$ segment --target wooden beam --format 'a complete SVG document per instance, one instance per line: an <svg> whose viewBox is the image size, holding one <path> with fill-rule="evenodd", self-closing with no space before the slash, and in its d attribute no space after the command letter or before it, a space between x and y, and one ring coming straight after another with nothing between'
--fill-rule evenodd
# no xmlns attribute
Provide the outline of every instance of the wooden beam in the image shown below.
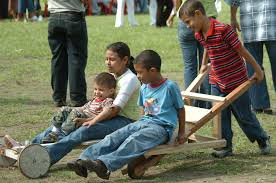
<svg viewBox="0 0 276 183"><path fill-rule="evenodd" d="M147 157L154 155L165 154L170 154L180 152L184 152L198 149L213 148L225 147L226 145L226 140L222 139L220 140L215 140L203 142L190 143L186 143L181 145L176 146L174 145L161 145L145 153L144 156Z"/></svg>
<svg viewBox="0 0 276 183"><path fill-rule="evenodd" d="M205 116L209 113L211 112L211 110L197 107L185 105L184 107L185 109L185 114L186 122L189 123L195 123L201 119L201 118Z"/></svg>
<svg viewBox="0 0 276 183"><path fill-rule="evenodd" d="M209 113L196 123L192 128L187 131L189 131L187 135L188 136L194 133L209 121L216 115L222 111L223 109L227 107L235 100L245 92L249 89L248 88L252 86L256 81L257 80L248 80L242 84L230 93L225 97L227 99L223 102L220 102L214 105L211 109L212 112Z"/></svg>
<svg viewBox="0 0 276 183"><path fill-rule="evenodd" d="M196 99L204 101L218 102L222 102L226 100L225 97L216 96L205 94L198 93L192 92L182 91L181 94L184 98L186 97L194 99Z"/></svg>
<svg viewBox="0 0 276 183"><path fill-rule="evenodd" d="M203 73L199 73L198 75L192 82L185 91L190 92L195 92L199 87L202 83L206 76L209 72L210 68L210 64L208 64L207 70Z"/></svg>

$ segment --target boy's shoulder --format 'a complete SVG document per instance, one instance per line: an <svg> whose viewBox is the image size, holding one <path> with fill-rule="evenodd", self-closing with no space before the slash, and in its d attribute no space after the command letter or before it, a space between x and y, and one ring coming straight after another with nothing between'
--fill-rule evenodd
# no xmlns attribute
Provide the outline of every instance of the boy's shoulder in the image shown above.
<svg viewBox="0 0 276 183"><path fill-rule="evenodd" d="M179 85L176 83L176 82L169 79L166 79L166 80L162 85L166 87L171 88ZM149 86L151 85L149 84L144 84L141 86L141 90L146 89L147 88L151 88Z"/></svg>

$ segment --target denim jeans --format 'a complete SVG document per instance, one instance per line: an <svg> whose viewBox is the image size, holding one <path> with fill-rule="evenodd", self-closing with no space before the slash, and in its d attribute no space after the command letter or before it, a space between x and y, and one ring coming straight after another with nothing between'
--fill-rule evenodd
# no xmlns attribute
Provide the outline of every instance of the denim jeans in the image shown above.
<svg viewBox="0 0 276 183"><path fill-rule="evenodd" d="M221 114L222 128L222 138L226 139L227 143L227 148L232 148L232 142L233 134L231 124L231 112L232 112L236 119L240 127L245 134L251 142L258 141L263 141L267 139L268 137L266 133L261 126L257 118L256 117L255 113L253 113L250 107L251 106L248 92L246 92L237 99L229 106L223 110L222 110ZM211 85L211 91L212 95L220 96L224 97L228 94L220 91L220 89L215 85Z"/></svg>
<svg viewBox="0 0 276 183"><path fill-rule="evenodd" d="M34 4L32 0L18 0L18 13L26 13L26 10L27 8L29 13L34 11Z"/></svg>
<svg viewBox="0 0 276 183"><path fill-rule="evenodd" d="M52 53L51 72L51 83L53 91L53 100L57 102L66 100L67 83L69 79L69 85L70 97L72 102L82 104L86 102L86 91L87 89L85 77L85 69L87 61L87 41L88 43L86 23L84 15L82 13L72 12L64 12L62 13L51 13L50 15L48 27L48 40L50 48Z"/></svg>
<svg viewBox="0 0 276 183"><path fill-rule="evenodd" d="M52 165L58 161L71 151L73 148L85 141L92 140L101 139L105 137L107 135L127 125L132 122L134 121L132 120L122 116L117 116L113 118L112 119L100 122L88 128L86 127L81 127L77 129L71 133L67 136L65 136L56 143L47 145L46 146L50 156ZM32 141L33 144L40 144L42 143L42 139L49 134L52 130L53 126L51 126L43 132L35 137Z"/></svg>
<svg viewBox="0 0 276 183"><path fill-rule="evenodd" d="M260 66L263 71L264 71L263 62L263 46L265 45L268 55L270 61L272 76L273 83L274 87L274 91L276 92L276 41L262 41L264 42L259 42L245 43L244 45L252 55ZM266 78L265 76L264 79L261 83L255 84L249 89L249 92L253 109L263 109L270 108L270 100L268 91L267 87ZM248 71L248 75L251 76L255 73L251 65L248 64L247 67Z"/></svg>
<svg viewBox="0 0 276 183"><path fill-rule="evenodd" d="M111 134L106 136L102 141L89 147L80 155L80 159L84 159L101 160L105 164L109 171L114 171L120 168L129 163L136 158L144 154L148 150L161 144L165 143L168 139L168 134L165 128L161 126L145 120L141 120L134 123L128 125L116 131Z"/></svg>
<svg viewBox="0 0 276 183"><path fill-rule="evenodd" d="M190 29L189 29L185 23L180 20L179 19L178 26L178 37L183 58L184 68L184 83L185 89L189 86L196 77L200 68L202 60L203 54L203 46L196 40L194 36L194 32ZM202 93L206 94L210 94L210 86L208 77L206 77L206 78L201 86L199 92ZM197 101L194 105L199 107L206 108L210 108L211 106L210 102Z"/></svg>

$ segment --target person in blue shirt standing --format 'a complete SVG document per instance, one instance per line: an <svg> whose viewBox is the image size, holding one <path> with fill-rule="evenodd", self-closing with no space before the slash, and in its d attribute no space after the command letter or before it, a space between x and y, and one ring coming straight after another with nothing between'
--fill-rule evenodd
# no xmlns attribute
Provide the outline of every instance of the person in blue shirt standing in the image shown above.
<svg viewBox="0 0 276 183"><path fill-rule="evenodd" d="M161 66L161 58L154 50L145 50L137 56L134 62L134 67L140 80L143 84L140 90L140 94L138 100L138 105L143 107L143 115L139 120L120 129L107 136L102 140L100 142L89 147L82 153L78 159L67 164L70 169L76 172L77 175L87 177L87 171L94 171L101 179L109 179L110 173L122 167L143 154L150 149L167 142L171 137L176 125L179 120L179 126L178 135L176 139L176 143L183 144L186 139L184 132L185 132L185 114L184 105L179 88L176 83L170 80L163 78L160 72Z"/></svg>

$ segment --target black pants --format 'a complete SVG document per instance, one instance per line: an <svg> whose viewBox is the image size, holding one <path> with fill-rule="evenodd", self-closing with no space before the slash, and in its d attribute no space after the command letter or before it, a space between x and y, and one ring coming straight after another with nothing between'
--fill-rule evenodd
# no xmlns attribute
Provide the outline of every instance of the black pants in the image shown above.
<svg viewBox="0 0 276 183"><path fill-rule="evenodd" d="M8 0L0 0L0 19L3 18L8 18Z"/></svg>
<svg viewBox="0 0 276 183"><path fill-rule="evenodd" d="M171 12L173 8L173 4L172 0L157 0L157 11L156 22L156 26L160 27L162 26L166 26L166 21L170 15Z"/></svg>
<svg viewBox="0 0 276 183"><path fill-rule="evenodd" d="M82 13L66 12L61 13L51 13L50 15L48 27L48 40L50 48L52 53L51 74L51 83L53 91L53 98L54 102L65 101L66 99L67 84L69 80L69 84L70 98L72 103L85 103L87 99L86 94L87 89L85 77L85 69L87 61L87 44L88 40L87 35L87 30L85 18Z"/></svg>

